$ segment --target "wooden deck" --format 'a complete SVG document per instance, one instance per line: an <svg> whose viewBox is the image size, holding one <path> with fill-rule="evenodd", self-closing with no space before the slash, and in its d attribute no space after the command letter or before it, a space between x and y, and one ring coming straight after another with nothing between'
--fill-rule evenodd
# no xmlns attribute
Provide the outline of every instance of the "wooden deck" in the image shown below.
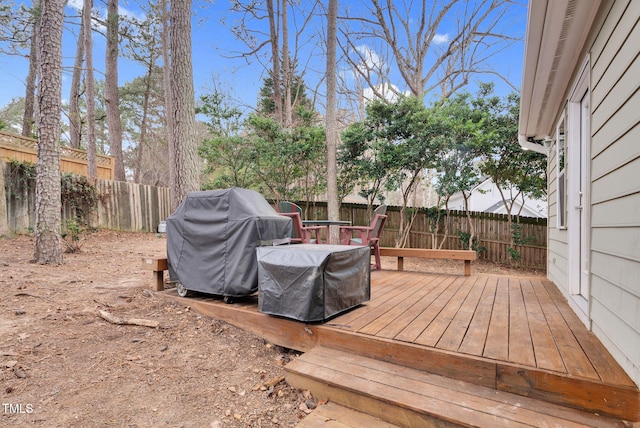
<svg viewBox="0 0 640 428"><path fill-rule="evenodd" d="M461 276L392 271L373 271L372 276L372 297L370 302L322 324L307 324L258 313L256 296L230 306L215 298L179 298L172 290L165 293L204 314L227 321L267 339L278 345L302 351L309 351L318 345L408 367L489 388L579 409L633 421L640 420L640 397L638 389L594 335L588 331L571 310L562 296L552 283L540 278L525 278L487 275Z"/></svg>

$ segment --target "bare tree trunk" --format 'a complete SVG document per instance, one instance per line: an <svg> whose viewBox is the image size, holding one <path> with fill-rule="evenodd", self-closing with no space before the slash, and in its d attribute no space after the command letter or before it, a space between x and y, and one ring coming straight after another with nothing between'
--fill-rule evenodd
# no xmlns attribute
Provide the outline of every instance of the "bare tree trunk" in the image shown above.
<svg viewBox="0 0 640 428"><path fill-rule="evenodd" d="M289 52L288 31L288 0L283 0L282 5L282 44L283 66L282 79L285 93L284 96L284 126L288 128L292 127L293 123L292 89L293 81Z"/></svg>
<svg viewBox="0 0 640 428"><path fill-rule="evenodd" d="M97 158L96 147L95 124L95 96L92 51L91 11L92 13L93 0L84 0L82 16L84 27L84 43L86 70L85 74L86 86L87 129L87 162L88 176L92 179L97 179Z"/></svg>
<svg viewBox="0 0 640 428"><path fill-rule="evenodd" d="M476 234L475 231L475 226L472 218L470 212L469 203L469 199L470 195L467 195L466 191L462 191L462 195L464 200L465 212L468 223L469 229L469 237L468 250L473 250L474 242Z"/></svg>
<svg viewBox="0 0 640 428"><path fill-rule="evenodd" d="M170 51L171 55L170 74L173 108L169 113L173 116L174 124L173 134L170 141L170 149L174 155L174 161L169 168L174 171L175 181L172 189L172 201L174 209L178 206L190 191L198 190L200 169L198 159L195 131L195 105L193 81L191 30L191 0L171 2L170 11Z"/></svg>
<svg viewBox="0 0 640 428"><path fill-rule="evenodd" d="M273 0L267 0L266 3L269 17L270 39L272 50L272 72L273 88L274 114L276 122L282 125L283 123L282 103L281 82L281 76L279 52L278 21L274 7Z"/></svg>
<svg viewBox="0 0 640 428"><path fill-rule="evenodd" d="M61 264L63 260L61 244L61 187L59 158L61 121L62 39L65 0L49 0L42 3L42 12L38 32L39 71L38 110L38 135L39 139L37 165L34 261L43 264Z"/></svg>
<svg viewBox="0 0 640 428"><path fill-rule="evenodd" d="M153 59L152 59L149 64L148 72L146 77L142 116L140 128L140 138L137 149L136 158L136 165L134 175L134 182L140 183L141 177L142 164L144 156L144 148L146 144L147 125L151 85L152 73L155 63Z"/></svg>
<svg viewBox="0 0 640 428"><path fill-rule="evenodd" d="M327 102L326 111L326 133L327 155L327 182L328 216L329 220L339 220L340 208L339 195L337 181L337 147L339 139L337 116L337 104L336 100L337 92L337 79L336 75L337 59L337 22L338 0L330 0L328 5L327 28L327 58L326 73L327 91L326 98ZM338 229L334 227L331 231L331 238L330 242L338 242Z"/></svg>
<svg viewBox="0 0 640 428"><path fill-rule="evenodd" d="M4 163L0 157L0 237L8 236L9 232L8 219L8 214L6 200L5 180L4 169Z"/></svg>
<svg viewBox="0 0 640 428"><path fill-rule="evenodd" d="M449 200L451 195L447 195L445 199L445 212L446 216L445 221L445 225L443 238L438 247L438 249L442 249L448 237L449 227L449 223L448 219L450 214L450 210L448 206ZM439 213L438 216L438 220L439 222L440 215Z"/></svg>
<svg viewBox="0 0 640 428"><path fill-rule="evenodd" d="M118 0L107 0L106 54L105 63L105 99L108 129L109 144L111 153L114 157L114 179L117 181L126 181L122 145L122 128L120 116L118 85L118 44L119 40L118 33L119 25L118 4Z"/></svg>
<svg viewBox="0 0 640 428"><path fill-rule="evenodd" d="M169 175L169 188L172 189L176 188L176 172L174 167L176 160L173 135L175 124L175 118L171 113L173 110L173 100L170 79L171 81L171 58L169 54L170 43L169 26L169 13L167 9L167 0L160 0L160 6L162 10L162 32L161 36L162 40L163 72L163 82L165 101L165 124L167 129L168 141ZM172 201L173 210L178 206Z"/></svg>
<svg viewBox="0 0 640 428"><path fill-rule="evenodd" d="M85 41L84 30L84 21L81 20L73 72L72 77L69 105L70 139L71 147L78 149L81 147L82 133L82 119L79 107L80 90L82 75L82 68L84 57L84 45Z"/></svg>
<svg viewBox="0 0 640 428"><path fill-rule="evenodd" d="M411 214L411 218L407 219L407 213L410 197L415 194L416 189L422 177L422 170L420 169L412 172L411 177L406 187L402 191L402 196L403 204L400 211L400 222L396 239L395 246L399 248L405 248L410 236L411 229L418 211L414 210Z"/></svg>
<svg viewBox="0 0 640 428"><path fill-rule="evenodd" d="M34 111L36 84L38 64L37 45L37 28L39 19L34 12L32 19L33 20L30 41L29 72L26 81L25 103L25 107L23 119L22 135L28 137L32 137L34 129L33 128L35 122L34 117Z"/></svg>

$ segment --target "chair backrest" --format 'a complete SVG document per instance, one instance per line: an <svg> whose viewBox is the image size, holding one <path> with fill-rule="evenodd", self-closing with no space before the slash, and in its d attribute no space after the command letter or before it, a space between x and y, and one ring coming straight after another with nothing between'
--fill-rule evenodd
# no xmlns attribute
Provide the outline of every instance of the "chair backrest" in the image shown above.
<svg viewBox="0 0 640 428"><path fill-rule="evenodd" d="M380 205L375 209L373 214L375 218L375 214L386 215L387 206L385 205Z"/></svg>
<svg viewBox="0 0 640 428"><path fill-rule="evenodd" d="M288 217L292 219L292 224L291 243L303 243L303 226L300 214L297 212L280 212L279 215Z"/></svg>
<svg viewBox="0 0 640 428"><path fill-rule="evenodd" d="M380 239L380 235L382 235L382 230L386 221L388 216L380 214L376 214L371 225L371 232L369 232L369 241L373 243L378 241Z"/></svg>
<svg viewBox="0 0 640 428"><path fill-rule="evenodd" d="M376 214L373 221L372 226L371 240L378 240L381 235L384 225L386 221L387 217L386 215Z"/></svg>
<svg viewBox="0 0 640 428"><path fill-rule="evenodd" d="M301 218L302 218L302 208L297 205L297 204L287 201L280 201L277 206L279 214L280 213L295 213L295 212L299 213Z"/></svg>

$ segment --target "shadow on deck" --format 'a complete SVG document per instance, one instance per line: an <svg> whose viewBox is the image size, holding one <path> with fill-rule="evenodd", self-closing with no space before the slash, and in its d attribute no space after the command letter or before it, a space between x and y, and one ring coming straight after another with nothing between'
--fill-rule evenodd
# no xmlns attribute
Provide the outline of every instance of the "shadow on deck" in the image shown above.
<svg viewBox="0 0 640 428"><path fill-rule="evenodd" d="M595 336L585 328L552 283L540 277L530 278L486 275L458 276L382 270L371 272L372 301L321 324L311 324L270 316L259 312L255 295L231 306L215 298L179 298L173 289L163 293L168 297L173 298L207 316L224 320L281 346L304 352L320 347L346 352L480 386L590 412L632 421L640 420L640 395L638 389Z"/></svg>

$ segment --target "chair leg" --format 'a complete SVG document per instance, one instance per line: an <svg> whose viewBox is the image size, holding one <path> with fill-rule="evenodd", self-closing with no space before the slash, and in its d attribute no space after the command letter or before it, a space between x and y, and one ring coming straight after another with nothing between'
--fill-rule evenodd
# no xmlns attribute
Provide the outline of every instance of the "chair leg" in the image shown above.
<svg viewBox="0 0 640 428"><path fill-rule="evenodd" d="M376 270L380 270L381 268L381 259L380 254L379 247L380 246L376 245L372 248L374 254L375 260L375 268Z"/></svg>

